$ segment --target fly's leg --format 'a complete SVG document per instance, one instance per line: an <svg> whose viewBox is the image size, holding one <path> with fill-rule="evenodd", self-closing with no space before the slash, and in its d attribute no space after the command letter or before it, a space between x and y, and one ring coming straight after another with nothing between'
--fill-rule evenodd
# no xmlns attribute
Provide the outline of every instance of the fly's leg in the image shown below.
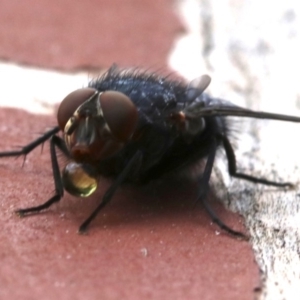
<svg viewBox="0 0 300 300"><path fill-rule="evenodd" d="M57 155L55 149L55 147L59 148L64 154L68 154L68 151L63 140L59 137L55 135L53 135L50 140L50 151L53 176L55 188L55 195L43 204L36 206L23 209L19 209L15 211L19 216L23 216L29 213L31 213L40 212L40 211L48 208L53 204L57 202L62 198L64 193L64 189L61 177L58 163L57 159Z"/></svg>
<svg viewBox="0 0 300 300"><path fill-rule="evenodd" d="M234 177L250 181L256 183L257 183L279 187L289 187L291 188L295 186L292 183L286 182L281 183L260 178L237 172L236 164L236 160L235 156L234 151L227 137L223 136L222 135L222 139L224 147L228 161L228 165L229 173L232 177Z"/></svg>
<svg viewBox="0 0 300 300"><path fill-rule="evenodd" d="M214 223L216 223L221 229L234 236L243 239L248 239L243 233L234 230L221 221L210 206L206 199L207 194L209 187L209 182L214 162L217 149L217 142L215 138L214 137L212 144L206 163L205 168L199 183L199 192L197 200L199 200L203 203L204 207Z"/></svg>
<svg viewBox="0 0 300 300"><path fill-rule="evenodd" d="M136 167L140 167L140 162L142 158L142 154L139 150L131 159L128 163L124 169L119 175L112 185L110 187L105 193L103 197L101 202L87 219L83 222L79 228L78 232L81 233L85 233L88 227L91 222L97 215L100 211L103 208L109 203L117 189L128 176L130 174L135 171Z"/></svg>
<svg viewBox="0 0 300 300"><path fill-rule="evenodd" d="M27 145L23 147L22 148L21 150L9 151L4 152L0 152L0 157L11 157L16 156L25 155L25 156L33 150L38 146L42 144L52 136L59 132L60 130L60 128L58 126L46 132L41 136Z"/></svg>

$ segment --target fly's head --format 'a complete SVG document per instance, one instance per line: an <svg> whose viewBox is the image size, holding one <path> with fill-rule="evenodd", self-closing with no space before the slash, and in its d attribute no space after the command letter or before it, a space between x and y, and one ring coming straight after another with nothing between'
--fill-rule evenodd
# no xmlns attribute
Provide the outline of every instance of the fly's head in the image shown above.
<svg viewBox="0 0 300 300"><path fill-rule="evenodd" d="M62 175L65 187L71 194L81 196L88 196L97 188L97 176L94 167L96 163L113 155L120 151L133 135L138 121L138 114L137 109L133 103L125 94L114 91L110 91L100 92L92 88L83 88L70 93L61 103L57 115L58 124L64 133L64 139L71 157L74 161L66 166Z"/></svg>

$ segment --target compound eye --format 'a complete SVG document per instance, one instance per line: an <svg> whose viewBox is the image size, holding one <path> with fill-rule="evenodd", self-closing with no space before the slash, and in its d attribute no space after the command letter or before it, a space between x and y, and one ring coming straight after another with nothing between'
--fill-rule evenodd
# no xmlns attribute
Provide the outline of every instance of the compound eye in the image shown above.
<svg viewBox="0 0 300 300"><path fill-rule="evenodd" d="M63 131L67 123L79 106L89 99L96 91L95 89L91 88L83 88L74 91L65 97L62 101L59 107L57 114L57 119L59 126L61 129Z"/></svg>
<svg viewBox="0 0 300 300"><path fill-rule="evenodd" d="M128 141L132 135L136 127L138 119L138 114L137 109L133 102L124 94L120 92L112 91L107 91L100 94L100 102L103 113L103 116L107 123L107 124L113 135L115 137L121 141L124 142Z"/></svg>
<svg viewBox="0 0 300 300"><path fill-rule="evenodd" d="M65 189L72 195L80 197L87 197L91 195L97 189L97 185L98 181L96 176L89 172L84 168L82 164L78 164L74 162L70 162L64 169L62 173L62 178Z"/></svg>

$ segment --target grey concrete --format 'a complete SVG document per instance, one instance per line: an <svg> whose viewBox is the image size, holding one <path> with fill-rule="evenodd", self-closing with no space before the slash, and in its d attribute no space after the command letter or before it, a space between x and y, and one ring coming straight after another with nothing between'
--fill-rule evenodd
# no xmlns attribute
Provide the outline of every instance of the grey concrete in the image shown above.
<svg viewBox="0 0 300 300"><path fill-rule="evenodd" d="M190 79L204 73L210 74L213 80L209 90L213 95L227 99L239 105L253 109L300 116L299 104L300 100L300 38L299 34L300 24L300 1L243 0L235 1L201 0L197 1L187 0L179 3L182 17L186 25L187 33L180 38L170 59L171 65ZM298 139L300 124L276 121L244 120L242 121L233 121L237 147L236 153L239 169L249 174L266 177L272 180L290 181L296 184L296 190L283 191L280 189L253 184L240 180L230 179L226 173L226 164L221 160L218 168L222 170L226 189L220 187L220 180L214 180L222 199L227 199L231 209L240 213L245 217L245 221L251 236L251 241L257 261L261 270L262 288L260 299L299 299L300 291L300 270L299 247L300 207L299 185L300 143Z"/></svg>

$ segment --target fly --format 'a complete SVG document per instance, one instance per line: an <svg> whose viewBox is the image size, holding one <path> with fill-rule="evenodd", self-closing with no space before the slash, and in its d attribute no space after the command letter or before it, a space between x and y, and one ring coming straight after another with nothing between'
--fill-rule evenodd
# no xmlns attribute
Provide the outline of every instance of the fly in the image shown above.
<svg viewBox="0 0 300 300"><path fill-rule="evenodd" d="M17 210L16 213L21 216L42 211L61 200L65 190L74 196L86 197L95 192L99 178L102 176L113 179L113 183L105 193L100 203L79 228L79 233L84 233L94 218L111 200L118 187L124 182L139 183L146 183L159 178L168 173L186 168L200 160L205 160L204 172L199 176L198 194L197 201L202 202L212 219L220 228L233 235L244 238L244 234L232 229L221 221L213 211L206 199L212 170L217 150L223 146L228 162L228 171L231 176L255 183L279 187L294 187L290 182L276 182L238 172L235 155L230 139L230 128L226 116L233 116L294 122L300 122L300 117L254 111L239 107L227 101L209 96L205 91L211 80L208 75L204 75L189 85L154 74L148 74L135 70L120 70L114 65L103 75L89 83L88 87L76 90L65 97L59 107L57 115L58 125L18 151L1 152L0 157L26 155L46 141L50 139L50 152L55 190L54 196L41 205ZM58 149L70 160L61 172L58 164L57 153ZM62 137L57 134L62 131Z"/></svg>

